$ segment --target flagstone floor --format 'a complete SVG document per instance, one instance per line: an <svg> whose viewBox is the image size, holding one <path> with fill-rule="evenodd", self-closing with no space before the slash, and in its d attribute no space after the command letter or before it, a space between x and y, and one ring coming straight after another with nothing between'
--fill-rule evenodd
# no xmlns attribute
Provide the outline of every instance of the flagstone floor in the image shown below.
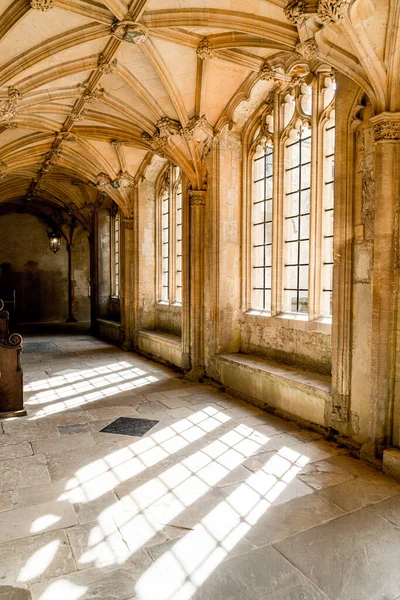
<svg viewBox="0 0 400 600"><path fill-rule="evenodd" d="M347 600L393 600L400 597L400 484L348 455L348 451L314 434L241 402L213 386L190 384L174 371L83 334L26 336L23 360L27 417L0 423L0 600L11 600ZM123 416L124 431L131 418L158 422L142 437L100 431Z"/></svg>

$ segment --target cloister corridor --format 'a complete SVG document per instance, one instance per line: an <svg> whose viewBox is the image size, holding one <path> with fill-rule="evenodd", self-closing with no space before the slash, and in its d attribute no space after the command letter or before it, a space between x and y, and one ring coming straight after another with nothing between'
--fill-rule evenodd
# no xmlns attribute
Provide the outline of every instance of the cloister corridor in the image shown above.
<svg viewBox="0 0 400 600"><path fill-rule="evenodd" d="M393 600L400 597L399 549L400 545L400 484L351 456L348 449L324 440L321 436L241 402L214 385L192 384L173 370L79 332L74 335L25 335L23 358L26 417L1 422L0 443L0 599L5 600L134 600L366 600L372 597ZM143 418L158 422L142 438L100 431L119 417Z"/></svg>

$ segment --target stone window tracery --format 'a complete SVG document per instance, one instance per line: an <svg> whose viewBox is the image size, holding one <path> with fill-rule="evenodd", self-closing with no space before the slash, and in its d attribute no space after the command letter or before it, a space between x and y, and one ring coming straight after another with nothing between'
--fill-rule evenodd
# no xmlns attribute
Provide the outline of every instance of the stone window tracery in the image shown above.
<svg viewBox="0 0 400 600"><path fill-rule="evenodd" d="M246 310L264 311L268 315L289 314L312 320L319 318L331 318L332 310L334 175L335 121L334 113L335 87L333 76L326 73L320 73L299 82L283 91L278 89L271 94L269 102L253 135L250 151L251 177L251 216L247 230L251 249L248 255L251 261Z"/></svg>
<svg viewBox="0 0 400 600"><path fill-rule="evenodd" d="M112 294L113 297L120 297L120 234L121 226L120 209L114 204L111 214L111 237L112 243L111 262Z"/></svg>
<svg viewBox="0 0 400 600"><path fill-rule="evenodd" d="M181 305L182 301L182 193L181 172L179 167L170 165L164 173L159 198L159 208L158 212L159 218L158 236L159 242L158 247L159 262L158 260L159 301L165 304Z"/></svg>

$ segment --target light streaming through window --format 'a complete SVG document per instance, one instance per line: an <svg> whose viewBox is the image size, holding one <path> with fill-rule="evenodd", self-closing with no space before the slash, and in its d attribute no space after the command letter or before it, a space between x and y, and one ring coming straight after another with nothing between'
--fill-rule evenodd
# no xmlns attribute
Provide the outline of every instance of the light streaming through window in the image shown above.
<svg viewBox="0 0 400 600"><path fill-rule="evenodd" d="M176 296L175 300L178 304L182 302L182 187L181 183L179 183L176 194Z"/></svg>
<svg viewBox="0 0 400 600"><path fill-rule="evenodd" d="M284 228L284 287L283 304L284 312L301 313L308 313L308 283L309 249L310 207L311 168L311 130L305 122L301 126L299 131L293 129L292 134L286 145Z"/></svg>
<svg viewBox="0 0 400 600"><path fill-rule="evenodd" d="M273 148L271 144L266 144L262 151L255 155L253 162L253 195L252 218L252 308L271 311L271 274L272 262L271 258L272 244L272 207L273 185Z"/></svg>
<svg viewBox="0 0 400 600"><path fill-rule="evenodd" d="M161 258L162 266L162 291L161 297L162 301L169 302L169 265L170 243L169 218L170 218L170 203L169 190L164 193L162 200L162 230L161 234L162 240L162 254Z"/></svg>

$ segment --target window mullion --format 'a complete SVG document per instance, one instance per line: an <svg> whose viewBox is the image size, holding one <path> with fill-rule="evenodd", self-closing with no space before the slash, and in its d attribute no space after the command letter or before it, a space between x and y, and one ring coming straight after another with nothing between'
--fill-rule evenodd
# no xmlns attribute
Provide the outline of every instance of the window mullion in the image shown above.
<svg viewBox="0 0 400 600"><path fill-rule="evenodd" d="M169 271L170 275L169 282L169 302L174 303L176 299L176 227L176 199L177 187L175 183L175 179L171 177L171 181L170 198L171 198L169 216L169 228L170 236ZM175 174L175 167L171 169Z"/></svg>
<svg viewBox="0 0 400 600"><path fill-rule="evenodd" d="M321 186L323 174L323 158L321 129L319 121L319 116L321 113L321 104L320 83L318 79L314 83L313 87L312 106L312 128L313 132L311 148L311 184L310 207L310 226L309 259L309 294L308 315L310 320L317 319L320 313L321 263L321 234L322 188Z"/></svg>

